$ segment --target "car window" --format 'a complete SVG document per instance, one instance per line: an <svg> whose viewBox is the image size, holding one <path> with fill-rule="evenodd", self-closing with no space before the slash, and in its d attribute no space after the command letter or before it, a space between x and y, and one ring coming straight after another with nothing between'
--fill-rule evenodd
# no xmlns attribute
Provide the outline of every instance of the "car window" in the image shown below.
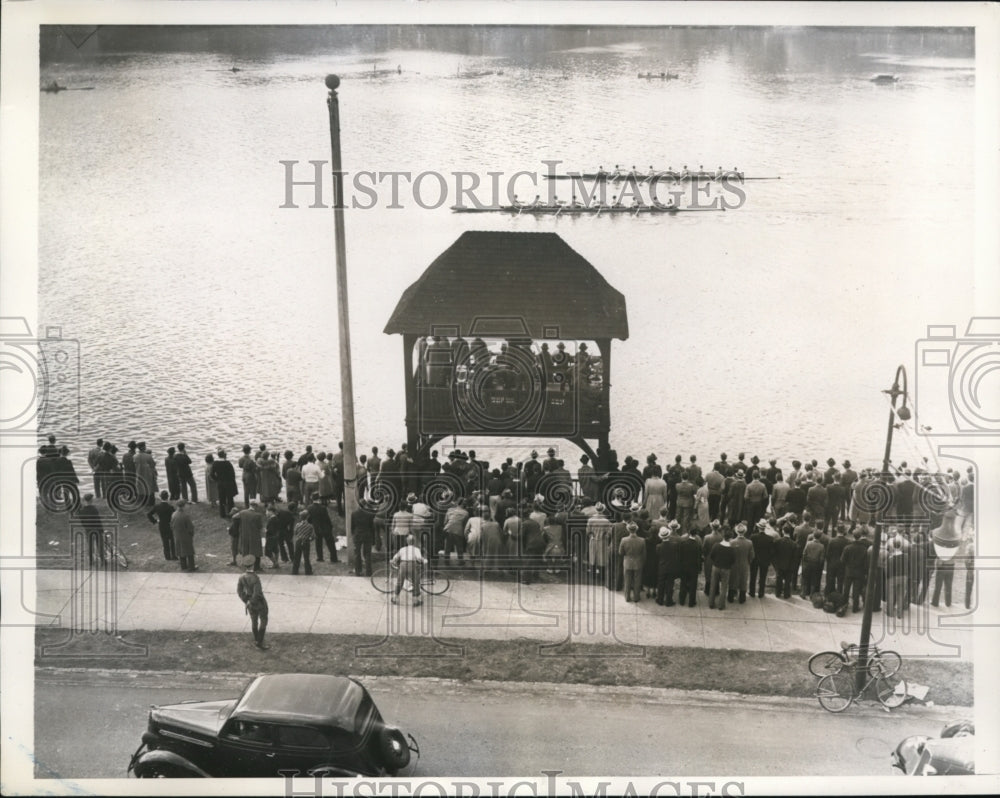
<svg viewBox="0 0 1000 798"><path fill-rule="evenodd" d="M277 741L279 745L287 747L320 748L325 749L329 747L329 742L322 733L315 729L297 726L277 726Z"/></svg>
<svg viewBox="0 0 1000 798"><path fill-rule="evenodd" d="M227 728L225 736L228 738L236 741L270 745L272 741L271 727L267 724L245 721L236 721Z"/></svg>

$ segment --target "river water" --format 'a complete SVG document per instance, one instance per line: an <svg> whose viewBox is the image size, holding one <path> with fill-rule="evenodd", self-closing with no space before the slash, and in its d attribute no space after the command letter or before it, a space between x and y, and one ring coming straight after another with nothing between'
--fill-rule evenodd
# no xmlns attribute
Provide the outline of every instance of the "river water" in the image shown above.
<svg viewBox="0 0 1000 798"><path fill-rule="evenodd" d="M614 344L611 442L621 455L697 453L702 461L724 450L779 458L850 457L858 465L881 460L887 388L898 363L910 363L927 324L964 323L973 305L974 62L971 35L786 30L670 31L570 40L492 41L473 52L429 44L389 49L316 45L234 52L165 46L42 65L42 79L95 90L40 95L39 317L80 345L80 435L59 431L80 459L95 438L146 440L157 454L182 439L194 453L267 441L271 448L334 447L341 434L332 211L312 208L313 188L292 187L295 208L280 208L286 198L286 161L296 161L294 180L311 180L310 160L329 160L325 74L339 72L344 170L470 172L545 172L544 160L560 161L559 171L614 165L738 167L749 176L781 176L780 180L746 183L744 206L729 212L632 218L560 218L450 213L454 186L442 208L421 208L405 183L395 209L383 184L375 208L346 211L358 452L405 441L401 340L381 332L402 291L466 229L556 232L626 296L631 338ZM488 441L519 456L532 441ZM422 204L433 204L439 191L431 179L422 185ZM645 71L678 73L676 81L637 79ZM877 72L900 76L893 86L870 82ZM73 385L56 403L76 400ZM372 67L400 72L370 76Z"/></svg>

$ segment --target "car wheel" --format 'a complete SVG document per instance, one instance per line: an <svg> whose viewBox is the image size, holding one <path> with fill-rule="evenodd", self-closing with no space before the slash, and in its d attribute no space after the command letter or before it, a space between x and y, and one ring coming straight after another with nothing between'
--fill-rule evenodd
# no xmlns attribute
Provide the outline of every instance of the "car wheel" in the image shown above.
<svg viewBox="0 0 1000 798"><path fill-rule="evenodd" d="M181 778L190 777L191 773L186 773L175 767L164 763L153 763L146 765L140 765L135 768L135 777L148 779L157 778Z"/></svg>
<svg viewBox="0 0 1000 798"><path fill-rule="evenodd" d="M390 726L384 726L379 733L379 747L384 765L387 771L394 773L406 767L410 760L410 752L407 740L400 729Z"/></svg>

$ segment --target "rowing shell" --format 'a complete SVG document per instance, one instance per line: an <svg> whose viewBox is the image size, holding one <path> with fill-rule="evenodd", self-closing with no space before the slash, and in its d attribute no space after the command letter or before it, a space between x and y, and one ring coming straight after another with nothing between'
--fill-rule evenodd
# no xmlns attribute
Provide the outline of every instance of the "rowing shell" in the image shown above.
<svg viewBox="0 0 1000 798"><path fill-rule="evenodd" d="M715 211L726 211L725 206L708 208L659 207L654 205L642 205L634 207L624 206L573 207L569 206L509 206L478 207L452 206L451 211L458 213L485 213L494 212L511 213L517 215L591 215L612 214L616 215L627 214L631 215L648 214L674 214L684 212Z"/></svg>
<svg viewBox="0 0 1000 798"><path fill-rule="evenodd" d="M585 180L619 182L630 180L638 182L648 182L655 178L659 181L696 181L700 180L709 181L720 181L724 180L737 181L780 180L781 176L765 177L746 177L741 173L727 173L721 177L713 173L691 173L682 175L665 172L659 172L652 176L647 173L630 173L613 175L612 173L553 174L544 174L543 178L555 180L581 179Z"/></svg>

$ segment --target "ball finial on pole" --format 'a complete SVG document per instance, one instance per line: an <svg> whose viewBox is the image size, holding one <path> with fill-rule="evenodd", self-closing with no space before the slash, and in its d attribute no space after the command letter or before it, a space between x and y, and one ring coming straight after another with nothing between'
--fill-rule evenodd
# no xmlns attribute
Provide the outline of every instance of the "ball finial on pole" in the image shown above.
<svg viewBox="0 0 1000 798"><path fill-rule="evenodd" d="M334 74L328 74L325 79L325 83L328 89L332 91L336 90L339 86L340 82L340 78Z"/></svg>

